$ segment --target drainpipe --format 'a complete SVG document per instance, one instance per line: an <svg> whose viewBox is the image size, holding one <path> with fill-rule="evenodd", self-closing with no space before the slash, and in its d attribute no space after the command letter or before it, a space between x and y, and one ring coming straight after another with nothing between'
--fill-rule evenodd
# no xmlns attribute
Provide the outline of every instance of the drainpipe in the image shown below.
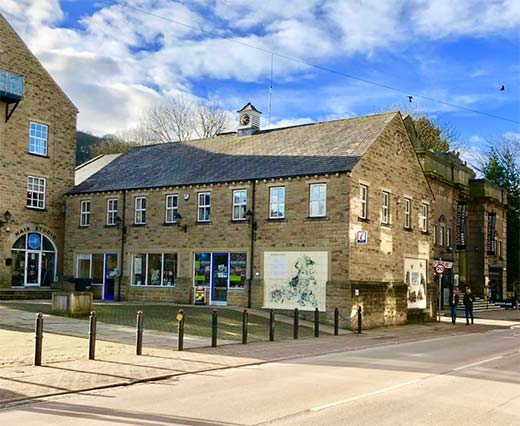
<svg viewBox="0 0 520 426"><path fill-rule="evenodd" d="M248 308L251 308L252 290L253 277L254 261L254 240L255 242L257 224L255 218L255 200L256 184L255 180L252 180L252 192L251 211L254 213L251 219L250 232L250 270L248 288Z"/></svg>
<svg viewBox="0 0 520 426"><path fill-rule="evenodd" d="M121 232L121 251L120 270L118 282L117 301L121 301L121 291L122 279L124 271L125 247L127 229L125 220L126 214L126 192L124 189L122 195L122 209Z"/></svg>

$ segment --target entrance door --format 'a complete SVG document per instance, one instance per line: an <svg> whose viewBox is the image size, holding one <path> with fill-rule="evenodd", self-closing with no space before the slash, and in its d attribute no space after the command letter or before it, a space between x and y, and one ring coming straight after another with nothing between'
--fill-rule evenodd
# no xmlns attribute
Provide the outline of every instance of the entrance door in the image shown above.
<svg viewBox="0 0 520 426"><path fill-rule="evenodd" d="M108 300L114 300L115 281L119 274L117 266L117 254L105 254L105 260L104 283L103 299Z"/></svg>
<svg viewBox="0 0 520 426"><path fill-rule="evenodd" d="M26 261L26 280L25 285L30 286L40 286L40 266L41 256L40 252L34 251L29 251L29 249L26 253L27 260Z"/></svg>
<svg viewBox="0 0 520 426"><path fill-rule="evenodd" d="M219 304L223 305L227 304L228 276L229 278L229 255L226 253L213 253L212 270L211 295L211 302L214 304Z"/></svg>

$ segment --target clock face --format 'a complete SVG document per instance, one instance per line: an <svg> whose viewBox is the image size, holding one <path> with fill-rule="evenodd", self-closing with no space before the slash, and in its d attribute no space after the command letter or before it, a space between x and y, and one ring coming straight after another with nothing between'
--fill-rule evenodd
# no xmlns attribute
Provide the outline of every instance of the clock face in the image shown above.
<svg viewBox="0 0 520 426"><path fill-rule="evenodd" d="M190 196L190 194L189 193L185 193L184 196L184 200L187 201L189 200Z"/></svg>
<svg viewBox="0 0 520 426"><path fill-rule="evenodd" d="M250 118L248 114L242 114L240 118L240 124L243 125L248 125L250 121Z"/></svg>

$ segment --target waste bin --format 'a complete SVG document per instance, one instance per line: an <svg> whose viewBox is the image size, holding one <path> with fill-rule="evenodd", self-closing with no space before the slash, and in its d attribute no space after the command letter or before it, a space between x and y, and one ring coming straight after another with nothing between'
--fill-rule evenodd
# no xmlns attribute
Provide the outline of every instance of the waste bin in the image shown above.
<svg viewBox="0 0 520 426"><path fill-rule="evenodd" d="M75 281L75 291L90 291L92 283L92 279L88 278L76 278Z"/></svg>

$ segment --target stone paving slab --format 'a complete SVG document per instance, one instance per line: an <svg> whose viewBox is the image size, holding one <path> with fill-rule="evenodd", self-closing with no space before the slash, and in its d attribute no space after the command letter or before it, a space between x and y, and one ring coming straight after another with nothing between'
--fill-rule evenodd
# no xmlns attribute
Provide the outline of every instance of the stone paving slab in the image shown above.
<svg viewBox="0 0 520 426"><path fill-rule="evenodd" d="M394 344L453 335L460 335L485 332L497 327L480 324L470 327L441 323L387 328L367 331L360 335L354 333L337 337L329 336L292 341L262 342L245 345L238 344L221 346L217 348L195 348L182 352L150 347L143 348L143 356L137 356L128 351L129 346L116 344L111 348L100 349L94 362L84 359L71 361L49 360L44 353L43 360L44 366L9 366L0 368L0 406L30 399L107 387L128 385L142 381L157 380L180 375L214 371L219 369L288 360L381 345ZM54 335L56 339L54 343L66 352L75 347L75 337L60 335ZM12 331L11 339L17 339L16 331Z"/></svg>

